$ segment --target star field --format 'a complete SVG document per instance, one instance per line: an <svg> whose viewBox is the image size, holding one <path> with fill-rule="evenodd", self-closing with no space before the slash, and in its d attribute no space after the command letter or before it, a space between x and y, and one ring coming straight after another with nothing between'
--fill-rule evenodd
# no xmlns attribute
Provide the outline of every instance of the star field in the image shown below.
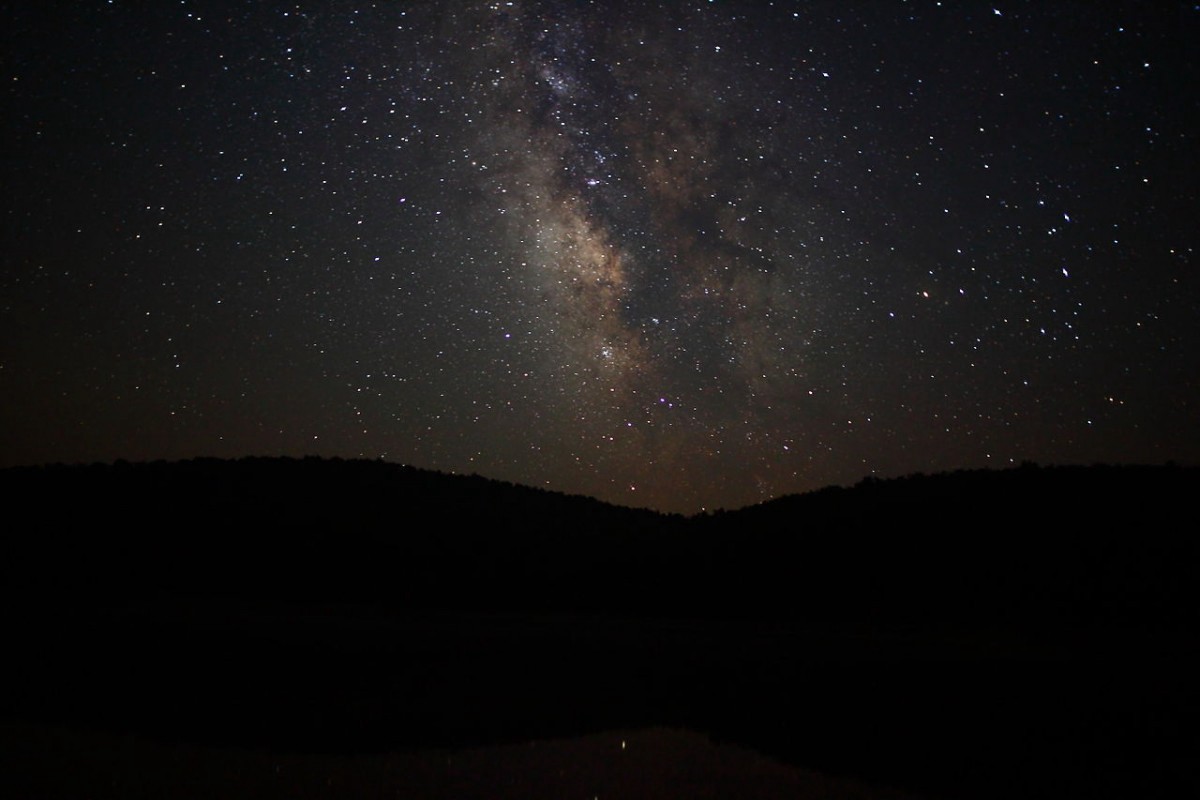
<svg viewBox="0 0 1200 800"><path fill-rule="evenodd" d="M1196 461L1200 451L1200 284L1196 277L1198 8L1190 4L839 2L132 3L116 1L24 4L4 12L4 258L0 288L0 458L6 464L288 454L379 458L674 511L728 508L862 478L1036 461L1058 463Z"/></svg>

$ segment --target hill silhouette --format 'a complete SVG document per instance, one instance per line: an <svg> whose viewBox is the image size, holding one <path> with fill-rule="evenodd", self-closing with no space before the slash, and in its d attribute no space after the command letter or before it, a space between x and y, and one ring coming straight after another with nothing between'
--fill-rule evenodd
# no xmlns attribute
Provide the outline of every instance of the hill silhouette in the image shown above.
<svg viewBox="0 0 1200 800"><path fill-rule="evenodd" d="M1117 623L1182 625L1195 624L1193 505L1200 470L1181 467L1036 467L912 476L787 497L753 507L685 519L471 476L449 475L376 461L245 458L0 470L11 520L6 581L18 594L40 596L44 602L159 592L293 601L382 603L390 607L797 619L818 627Z"/></svg>
<svg viewBox="0 0 1200 800"><path fill-rule="evenodd" d="M624 559L629 546L669 529L671 520L656 514L472 476L454 476L376 461L305 458L248 458L235 461L201 459L179 462L21 468L0 473L10 503L29 528L14 538L25 565L9 576L52 602L56 586L70 593L135 594L154 591L294 601L351 602L368 601L436 607L523 607L554 590L568 593L552 602L574 606L569 596L578 571L600 571ZM58 576L47 583L37 565Z"/></svg>
<svg viewBox="0 0 1200 800"><path fill-rule="evenodd" d="M156 737L323 752L475 744L661 724L694 727L800 764L870 777L937 796L1117 796L1195 781L1198 581L1194 505L1200 470L1176 466L1023 467L877 480L686 519L474 477L447 475L377 461L249 458L6 469L0 483L10 522L4 537L4 617L14 674L2 711L9 718L135 731Z"/></svg>

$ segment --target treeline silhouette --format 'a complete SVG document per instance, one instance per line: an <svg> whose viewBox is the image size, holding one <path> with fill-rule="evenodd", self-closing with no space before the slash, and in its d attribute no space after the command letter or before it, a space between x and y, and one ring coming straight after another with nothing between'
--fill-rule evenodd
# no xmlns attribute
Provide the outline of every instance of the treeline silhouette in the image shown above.
<svg viewBox="0 0 1200 800"><path fill-rule="evenodd" d="M1180 466L1022 467L874 480L687 519L484 479L364 460L250 458L0 469L0 496L8 513L2 537L0 618L10 677L0 698L0 716L222 744L326 752L479 744L667 724L694 727L797 763L951 797L1068 797L1191 796L1175 786L1195 787L1196 722L1200 719L1196 498L1200 469Z"/></svg>
<svg viewBox="0 0 1200 800"><path fill-rule="evenodd" d="M377 461L309 457L53 466L1 470L0 483L9 512L4 575L8 593L49 603L168 594L306 602L372 603L401 608L787 620L817 627L872 630L910 626L1190 625L1197 622L1197 541L1193 500L1200 485L1200 469L1177 466L1036 467L918 475L792 496L740 510L683 518L471 476L450 475Z"/></svg>
<svg viewBox="0 0 1200 800"><path fill-rule="evenodd" d="M657 514L472 476L455 476L377 461L328 459L310 457L102 464L11 469L0 472L0 484L19 523L8 534L10 580L51 602L57 593L99 597L135 597L148 592L306 602L375 602L395 607L528 609L534 606L572 610L586 606L583 577L618 570L639 542L654 541L677 521Z"/></svg>

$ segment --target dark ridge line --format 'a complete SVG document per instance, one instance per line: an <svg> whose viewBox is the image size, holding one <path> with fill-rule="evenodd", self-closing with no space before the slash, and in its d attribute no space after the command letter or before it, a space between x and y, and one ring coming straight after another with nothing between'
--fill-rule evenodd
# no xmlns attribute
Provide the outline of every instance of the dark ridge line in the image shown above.
<svg viewBox="0 0 1200 800"><path fill-rule="evenodd" d="M1160 464L1146 463L1095 462L1091 464L1067 463L1042 465L1032 461L1006 467L972 467L926 473L922 471L887 477L868 475L851 484L832 484L802 492L790 493L732 509L716 508L693 513L667 512L645 506L628 506L581 493L567 492L490 477L479 473L448 472L382 459L329 457L313 455L295 456L248 455L234 458L199 456L182 459L163 459L132 461L122 458L111 461L76 462L54 462L0 467L0 480L13 476L43 473L70 473L105 470L181 469L227 465L346 465L359 468L368 466L412 477L435 478L454 481L483 483L495 487L564 500L585 502L610 509L645 513L666 519L692 520L764 509L778 505L869 489L878 490L921 483L1018 474L1027 476L1033 473L1064 475L1086 473L1096 474L1117 472L1176 471L1186 473L1200 470L1200 465L1182 464L1170 459Z"/></svg>

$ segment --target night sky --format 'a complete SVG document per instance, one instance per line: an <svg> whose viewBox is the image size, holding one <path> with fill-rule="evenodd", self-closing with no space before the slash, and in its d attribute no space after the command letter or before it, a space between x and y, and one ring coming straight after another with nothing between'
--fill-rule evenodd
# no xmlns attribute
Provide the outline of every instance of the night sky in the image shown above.
<svg viewBox="0 0 1200 800"><path fill-rule="evenodd" d="M863 478L1021 463L1193 463L1200 459L1200 278L1197 274L1197 60L1200 8L1190 3L714 2L33 2L3 7L3 266L0 270L0 465L275 455L379 458L673 511L728 508Z"/></svg>

